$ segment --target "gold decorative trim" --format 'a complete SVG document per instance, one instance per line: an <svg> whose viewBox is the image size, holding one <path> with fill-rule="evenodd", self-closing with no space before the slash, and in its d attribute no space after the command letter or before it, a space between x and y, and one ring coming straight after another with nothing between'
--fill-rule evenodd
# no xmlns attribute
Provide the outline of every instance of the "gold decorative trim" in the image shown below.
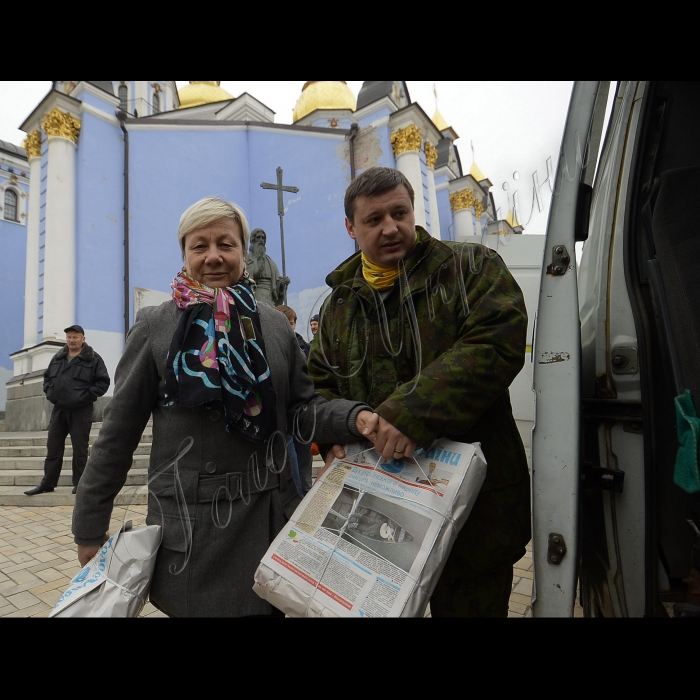
<svg viewBox="0 0 700 700"><path fill-rule="evenodd" d="M430 142L426 140L424 144L424 150L426 158L426 165L430 168L434 168L438 155L437 149Z"/></svg>
<svg viewBox="0 0 700 700"><path fill-rule="evenodd" d="M422 134L419 128L412 123L403 129L399 129L391 134L391 144L394 151L395 157L407 151L419 151L422 143Z"/></svg>
<svg viewBox="0 0 700 700"><path fill-rule="evenodd" d="M452 211L455 212L461 210L474 208L477 218L480 218L484 210L482 203L474 194L471 189L465 189L460 191L450 194L450 203Z"/></svg>
<svg viewBox="0 0 700 700"><path fill-rule="evenodd" d="M81 124L80 120L67 113L63 112L56 107L43 118L41 125L48 138L55 137L62 137L76 143L80 132Z"/></svg>
<svg viewBox="0 0 700 700"><path fill-rule="evenodd" d="M41 156L41 132L37 129L28 134L23 143L23 147L27 153L28 159Z"/></svg>

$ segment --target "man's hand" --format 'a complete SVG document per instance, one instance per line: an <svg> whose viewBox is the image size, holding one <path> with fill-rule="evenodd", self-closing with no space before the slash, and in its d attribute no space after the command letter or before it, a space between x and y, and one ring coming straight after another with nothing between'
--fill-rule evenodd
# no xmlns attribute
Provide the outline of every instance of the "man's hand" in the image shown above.
<svg viewBox="0 0 700 700"><path fill-rule="evenodd" d="M79 545L77 547L78 558L81 566L86 566L89 561L94 557L102 546L102 545L83 546ZM108 533L106 533L102 544L107 541L109 537Z"/></svg>
<svg viewBox="0 0 700 700"><path fill-rule="evenodd" d="M368 421L364 428L361 432L374 443L375 450L381 453L382 458L386 461L390 461L393 459L412 458L417 444L401 432L387 421L377 414L372 414L378 419L372 422Z"/></svg>

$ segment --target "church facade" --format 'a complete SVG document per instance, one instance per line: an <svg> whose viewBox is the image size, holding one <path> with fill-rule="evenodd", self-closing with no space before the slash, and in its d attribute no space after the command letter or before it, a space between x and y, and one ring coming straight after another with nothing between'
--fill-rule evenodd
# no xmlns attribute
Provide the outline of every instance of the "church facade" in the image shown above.
<svg viewBox="0 0 700 700"><path fill-rule="evenodd" d="M23 296L25 284L25 267L27 218L29 187L29 168L25 150L14 145L0 140L0 248L3 252L5 287L9 294L5 301L2 313L2 329L0 333L0 412L5 411L6 394L5 385L13 377L13 364L9 356L21 346L23 334L24 311Z"/></svg>
<svg viewBox="0 0 700 700"><path fill-rule="evenodd" d="M267 252L290 279L287 303L298 312L300 333L307 335L307 322L326 294L325 276L355 250L344 228L343 195L352 178L373 165L396 167L406 175L416 191L416 220L435 237L456 241L484 233L513 231L508 221L497 221L489 182L475 166L464 174L454 142L457 136L437 112L431 119L410 97L404 81L366 81L356 98L343 81L309 81L297 101L293 124L275 124L273 111L249 94L232 97L214 81L192 83L179 91L173 81L58 82L24 122L26 155L18 148L11 174L4 166L5 151L0 147L0 185L17 194L17 219L0 221L0 240L16 261L13 282L24 291L24 303L3 310L5 327L11 329L0 346L7 387L6 430L46 429L50 408L41 393L42 374L54 352L65 342L63 328L77 322L85 328L87 341L103 356L112 377L123 348L125 335L140 307L167 299L170 282L182 264L176 233L181 212L201 197L216 196L237 202L245 211L251 227L265 230ZM283 193L284 252L280 235L277 184L279 167L283 185L299 191Z"/></svg>

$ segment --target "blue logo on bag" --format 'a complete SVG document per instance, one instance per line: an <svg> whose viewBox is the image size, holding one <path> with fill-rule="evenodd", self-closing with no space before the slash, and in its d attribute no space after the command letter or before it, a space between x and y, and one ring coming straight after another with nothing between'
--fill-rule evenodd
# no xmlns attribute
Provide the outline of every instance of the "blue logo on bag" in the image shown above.
<svg viewBox="0 0 700 700"><path fill-rule="evenodd" d="M71 585L55 604L54 609L58 608L64 600L70 597L75 593L98 581L103 574L106 568L106 564L107 554L115 537L111 537L103 546L98 555L99 558L96 563L96 569L90 579L86 579L91 569L91 564L95 563L94 560L81 570L70 583L78 585Z"/></svg>
<svg viewBox="0 0 700 700"><path fill-rule="evenodd" d="M75 583L82 582L87 576L90 570L89 564L79 572L74 578L72 582Z"/></svg>

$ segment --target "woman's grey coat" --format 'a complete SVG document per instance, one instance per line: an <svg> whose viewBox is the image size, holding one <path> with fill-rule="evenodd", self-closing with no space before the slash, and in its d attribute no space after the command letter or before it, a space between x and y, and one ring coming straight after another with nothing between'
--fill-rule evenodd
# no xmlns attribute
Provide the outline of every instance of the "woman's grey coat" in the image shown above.
<svg viewBox="0 0 700 700"><path fill-rule="evenodd" d="M296 411L300 436L321 443L346 443L359 441L354 418L367 405L343 400L327 402L316 394L292 328L285 316L262 303L258 309L277 402L277 435L272 469L265 468L265 449L226 433L222 406L195 408L167 407L164 392L167 353L182 312L171 300L159 306L142 309L128 335L125 350L115 373L115 393L105 412L103 425L78 488L73 520L75 543L82 545L101 544L109 525L114 499L123 486L132 463L132 457L149 418L153 415L153 439L149 471L148 523L165 525L150 596L152 603L172 616L238 616L270 613L271 607L252 592L253 575L262 556L299 502L289 460L285 460L285 435L291 432ZM189 437L193 441L188 451L181 449Z"/></svg>

